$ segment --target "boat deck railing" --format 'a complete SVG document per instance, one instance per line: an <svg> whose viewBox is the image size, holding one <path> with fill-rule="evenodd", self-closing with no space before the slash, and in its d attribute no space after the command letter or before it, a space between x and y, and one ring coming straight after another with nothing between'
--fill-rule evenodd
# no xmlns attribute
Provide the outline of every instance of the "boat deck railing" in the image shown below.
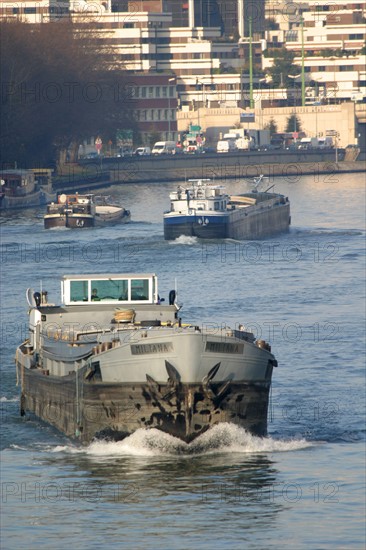
<svg viewBox="0 0 366 550"><path fill-rule="evenodd" d="M153 328L155 332L170 330L174 332L193 332L202 334L202 336L219 336L223 341L229 337L233 337L252 342L256 339L252 333L242 329L232 329L229 327L200 326L190 323L182 323L178 321L173 322L147 321L112 324L108 327L95 325L95 327L85 330L72 330L53 327L45 329L42 334L45 338L65 342L73 346L92 344L104 341L119 340L119 336L127 332L134 333L142 331L147 338L149 330Z"/></svg>

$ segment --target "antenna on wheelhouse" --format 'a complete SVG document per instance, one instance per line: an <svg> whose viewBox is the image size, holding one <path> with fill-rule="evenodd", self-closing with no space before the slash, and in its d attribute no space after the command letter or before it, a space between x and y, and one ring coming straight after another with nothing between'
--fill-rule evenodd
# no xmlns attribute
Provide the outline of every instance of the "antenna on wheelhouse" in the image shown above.
<svg viewBox="0 0 366 550"><path fill-rule="evenodd" d="M262 184L264 179L270 179L262 174L258 176L253 178L252 186L254 183L254 187L252 190L253 193L257 193L259 189L258 189L261 184Z"/></svg>

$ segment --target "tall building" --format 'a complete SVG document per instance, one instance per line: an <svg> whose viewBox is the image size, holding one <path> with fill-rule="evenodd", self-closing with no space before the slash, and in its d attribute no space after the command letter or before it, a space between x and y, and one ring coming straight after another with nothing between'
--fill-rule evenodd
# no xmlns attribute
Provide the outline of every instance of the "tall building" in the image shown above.
<svg viewBox="0 0 366 550"><path fill-rule="evenodd" d="M251 17L252 23L252 34L264 34L265 4L265 0L191 0L194 4L194 25L197 27L220 27L223 37L231 39L237 39L249 36L249 22Z"/></svg>

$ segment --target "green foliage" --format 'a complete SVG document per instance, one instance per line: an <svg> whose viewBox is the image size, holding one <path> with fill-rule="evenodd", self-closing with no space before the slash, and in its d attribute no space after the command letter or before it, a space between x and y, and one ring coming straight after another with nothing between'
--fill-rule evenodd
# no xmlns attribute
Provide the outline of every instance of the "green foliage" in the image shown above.
<svg viewBox="0 0 366 550"><path fill-rule="evenodd" d="M287 88L292 85L292 79L290 79L288 75L292 75L293 76L301 72L301 68L293 63L295 57L295 53L287 50L286 48L280 48L275 50L271 50L273 57L273 63L272 67L268 68L267 72L272 79L273 84L272 84L274 88L284 87Z"/></svg>
<svg viewBox="0 0 366 550"><path fill-rule="evenodd" d="M264 29L267 30L277 30L279 29L279 25L275 20L274 18L266 18L264 22Z"/></svg>
<svg viewBox="0 0 366 550"><path fill-rule="evenodd" d="M294 114L293 114L287 118L287 122L285 131L288 132L293 132L297 131L298 132L302 130L301 124L301 120Z"/></svg>
<svg viewBox="0 0 366 550"><path fill-rule="evenodd" d="M278 128L277 124L273 118L271 118L269 122L270 123L265 124L264 128L270 131L270 135L272 135L278 132Z"/></svg>
<svg viewBox="0 0 366 550"><path fill-rule="evenodd" d="M148 145L152 148L156 142L161 140L161 133L157 131L154 131L152 126L151 131L152 132L148 134L148 141L149 141Z"/></svg>

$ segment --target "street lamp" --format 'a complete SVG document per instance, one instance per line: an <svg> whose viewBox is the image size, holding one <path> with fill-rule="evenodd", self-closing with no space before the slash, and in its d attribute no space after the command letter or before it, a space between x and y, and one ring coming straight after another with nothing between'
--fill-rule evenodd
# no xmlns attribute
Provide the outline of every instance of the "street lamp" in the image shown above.
<svg viewBox="0 0 366 550"><path fill-rule="evenodd" d="M204 102L204 88L205 84L196 78L196 92L202 91L202 96L201 101L198 101L197 102L197 112L198 126L200 126L200 114L201 102L202 102L202 106Z"/></svg>
<svg viewBox="0 0 366 550"><path fill-rule="evenodd" d="M170 140L171 136L171 102L170 89L170 85L167 87L169 88L168 91L168 140ZM175 77L168 79L169 84L170 83L175 81Z"/></svg>
<svg viewBox="0 0 366 550"><path fill-rule="evenodd" d="M196 91L202 91L202 104L204 107L204 88L205 84L204 82L200 81L196 78L196 86L195 84ZM198 121L198 126L200 126L200 101L198 101L197 115Z"/></svg>
<svg viewBox="0 0 366 550"><path fill-rule="evenodd" d="M316 127L316 137L318 137L318 104L320 103L319 100L319 81L323 80L322 79L322 77L318 77L316 81L315 82L315 107Z"/></svg>
<svg viewBox="0 0 366 550"><path fill-rule="evenodd" d="M296 75L288 75L289 78L293 80L294 101L294 132L297 133L297 125L296 106L296 88L295 83L296 85L296 79L300 77L302 75L300 74ZM295 143L297 139L295 136Z"/></svg>

